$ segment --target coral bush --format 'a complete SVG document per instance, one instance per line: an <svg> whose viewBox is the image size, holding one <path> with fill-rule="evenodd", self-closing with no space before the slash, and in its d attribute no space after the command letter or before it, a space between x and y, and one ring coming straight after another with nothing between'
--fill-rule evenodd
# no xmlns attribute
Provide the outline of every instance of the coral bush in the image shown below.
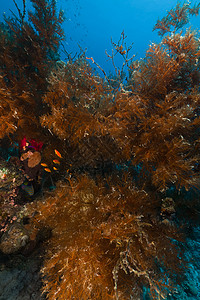
<svg viewBox="0 0 200 300"><path fill-rule="evenodd" d="M70 184L60 182L57 187L56 192L46 198L42 204L39 200L37 208L33 206L37 211L34 223L36 231L44 226L52 227L52 237L48 242L47 250L43 269L44 283L44 290L50 299L129 299L134 286L134 295L141 295L142 283L148 286L154 296L164 298L168 290L166 282L159 274L159 268L164 268L166 276L180 269L180 261L177 257L178 252L175 246L168 240L178 238L175 227L167 227L159 222L154 209L158 200L155 194L148 194L143 190L139 190L130 181L123 185L118 177L113 185L113 178L96 183L85 175L75 180L69 180Z"/></svg>
<svg viewBox="0 0 200 300"><path fill-rule="evenodd" d="M198 14L199 5L191 8L189 4L179 5L155 26L163 37L159 44L151 44L144 59L137 61L128 58L129 47L124 43L125 36L123 32L118 43L112 43L115 49L110 57L112 61L116 52L125 59L122 72L117 69L115 79L103 78L91 67L85 53L74 59L69 58L66 63L59 59L59 47L64 35L61 26L63 19L63 13L56 14L56 0L31 0L34 10L27 15L25 1L23 0L23 12L15 2L19 17L6 18L0 25L0 139L9 136L11 141L25 134L32 138L38 137L45 145L42 163L49 175L48 179L58 181L55 192L47 192L30 205L29 209L31 218L29 226L33 236L39 234L45 228L52 229L52 237L45 243L46 249L43 270L44 291L49 299L140 299L143 287L147 287L153 299L166 299L168 293L177 282L179 272L183 274L184 263L181 259L181 235L178 229L178 220L173 220L176 209L175 193L166 199L167 191L185 189L199 188L199 152L200 148L199 129L199 107L200 103L199 84L200 80L199 59L199 41L197 33L190 30L177 31L186 23L190 14ZM90 168L95 171L100 163L102 167L102 172L91 172L92 176L80 174ZM54 149L61 159L57 162L59 169L53 165ZM124 70L129 69L127 84L124 79ZM108 172L111 177L105 176L107 162L111 167ZM162 219L165 214L168 218Z"/></svg>
<svg viewBox="0 0 200 300"><path fill-rule="evenodd" d="M154 30L158 30L158 34L162 36L167 33L173 31L175 32L181 28L189 22L189 16L191 15L195 15L197 16L199 14L200 4L195 4L192 8L190 2L186 2L182 4L178 3L177 4L177 5L168 12L167 13L161 20L158 20L154 27Z"/></svg>
<svg viewBox="0 0 200 300"><path fill-rule="evenodd" d="M146 172L150 173L153 185L160 189L166 189L169 185L174 184L178 190L181 186L189 187L199 186L199 178L195 170L195 165L199 164L199 153L193 150L199 148L199 114L200 96L198 88L199 80L199 42L194 32L187 31L183 37L180 33L166 36L159 45L152 44L147 51L146 56L141 62L134 62L130 68L129 88L131 86L132 92L119 94L112 109L113 113L113 117L110 123L110 133L121 146L121 155L132 160L134 165L140 164L144 170L144 179Z"/></svg>
<svg viewBox="0 0 200 300"><path fill-rule="evenodd" d="M23 105L27 105L29 103L30 99L29 95L27 92L23 91L21 93L17 93L14 89L15 88L8 88L4 80L3 76L1 76L0 79L0 116L1 114L0 123L0 139L1 139L13 133L17 130L18 126L23 126L23 108L22 110Z"/></svg>
<svg viewBox="0 0 200 300"><path fill-rule="evenodd" d="M106 113L110 103L112 100L112 90L104 81L104 80L94 73L92 69L82 56L75 61L68 61L66 65L63 61L57 62L57 67L51 74L49 81L49 89L44 98L44 102L47 103L51 110L50 114L44 115L41 118L42 125L50 129L61 139L68 139L72 142L79 141L88 136L98 134L102 135L104 131L103 118Z"/></svg>
<svg viewBox="0 0 200 300"><path fill-rule="evenodd" d="M177 189L184 186L188 188L198 186L199 182L198 175L195 171L195 165L199 163L199 153L193 150L199 148L199 118L196 112L199 104L199 94L194 90L185 94L174 91L169 94L162 100L153 103L150 98L145 98L138 96L123 96L116 100L117 110L114 116L115 120L110 128L110 132L121 146L121 155L131 160L134 165L140 164L144 180L146 180L146 176L151 176L152 184L161 190L168 188L171 185L175 185Z"/></svg>
<svg viewBox="0 0 200 300"><path fill-rule="evenodd" d="M16 2L14 2L19 13L19 17L13 16L14 17L5 18L5 22L0 22L0 63L1 89L4 99L6 98L6 103L1 106L2 113L5 124L9 124L9 128L3 132L1 130L1 138L5 135L13 132L22 127L24 132L28 126L40 126L39 119L43 105L42 104L42 95L46 92L48 74L57 58L59 45L63 37L63 32L61 28L61 24L63 20L63 15L61 11L57 17L56 10L56 5L54 0L50 1L43 1L33 0L32 3L34 8L33 13L29 11L27 16L25 1L23 1L23 11L20 10ZM16 103L16 99L21 99L21 101ZM19 109L22 114L17 115ZM13 114L13 107L15 107L15 111ZM19 120L17 125L16 118Z"/></svg>
<svg viewBox="0 0 200 300"><path fill-rule="evenodd" d="M129 67L129 74L128 85L114 92L114 100L112 86L96 76L83 57L74 62L70 61L66 64L59 62L56 70L51 74L49 89L44 99L51 111L41 117L41 124L51 130L61 139L66 140L77 149L80 157L83 152L88 153L81 159L90 161L93 166L98 158L97 152L101 154L102 159L108 158L116 163L131 160L134 166L141 165L143 183L148 179L152 185L161 190L165 190L171 185L175 185L177 189L184 187L198 187L199 181L195 167L199 162L199 156L197 152L192 150L199 148L199 115L198 111L200 98L198 89L199 79L199 41L195 32L187 31L183 36L181 32L170 33L162 39L160 44L152 44L147 51L146 56L143 60L132 62ZM97 148L97 144L103 144L99 140L104 141L105 147ZM116 151L112 152L114 147Z"/></svg>
<svg viewBox="0 0 200 300"><path fill-rule="evenodd" d="M112 105L113 101L113 88L106 83L105 80L95 73L86 60L85 56L83 55L74 61L71 60L66 63L62 61L58 61L55 69L50 74L48 91L44 97L44 102L48 104L49 111L40 117L41 124L61 140L65 142L65 150L70 158L74 168L83 165L89 165L95 167L99 161L112 159L118 148L115 142L108 132L105 121L109 113L109 109Z"/></svg>

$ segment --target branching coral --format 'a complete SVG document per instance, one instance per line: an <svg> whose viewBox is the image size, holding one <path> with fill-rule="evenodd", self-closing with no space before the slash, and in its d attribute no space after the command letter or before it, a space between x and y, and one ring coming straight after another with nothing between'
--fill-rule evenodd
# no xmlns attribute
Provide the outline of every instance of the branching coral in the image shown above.
<svg viewBox="0 0 200 300"><path fill-rule="evenodd" d="M153 294L164 297L167 290L166 282L156 274L156 269L164 263L167 273L172 273L174 266L177 273L179 266L179 260L176 256L176 246L169 242L169 237L178 238L174 227L167 228L156 220L152 213L150 220L148 215L157 201L154 195L148 195L145 191L139 190L130 183L122 184L116 179L116 185L113 186L113 179L96 184L92 179L82 175L78 180L70 180L70 184L60 183L55 193L46 198L45 202L38 202L37 209L38 214L34 218L35 229L41 228L44 224L52 229L52 237L49 241L43 270L44 282L44 289L49 299L129 299L135 286L135 294L141 294L141 284L149 286ZM157 256L157 263L154 261Z"/></svg>
<svg viewBox="0 0 200 300"><path fill-rule="evenodd" d="M20 93L16 92L14 88L8 88L2 75L0 78L0 117L1 115L0 122L0 139L2 139L6 136L13 133L17 130L18 126L23 126L23 106L27 106L30 102L30 96L27 92L23 91ZM29 117L27 117L28 121Z"/></svg>
<svg viewBox="0 0 200 300"><path fill-rule="evenodd" d="M129 86L132 84L132 92L119 94L112 109L114 118L111 120L110 133L120 144L125 157L132 160L134 165L141 164L144 169L144 175L148 172L152 178L152 183L161 190L166 189L168 185L175 184L178 189L184 186L187 188L199 185L199 179L195 171L195 165L199 163L199 155L193 151L193 147L198 144L199 124L199 113L200 95L198 90L199 76L199 42L194 32L187 31L183 37L180 33L166 36L159 45L152 44L147 52L144 60L132 64L130 73Z"/></svg>
<svg viewBox="0 0 200 300"><path fill-rule="evenodd" d="M151 44L147 51L146 56L141 62L134 62L130 67L130 77L129 81L133 91L150 98L154 98L154 101L159 101L159 98L163 98L167 94L174 90L184 92L199 84L199 65L198 61L200 52L199 51L199 43L198 38L195 32L187 31L183 36L179 33L166 36L162 41L161 44Z"/></svg>
<svg viewBox="0 0 200 300"><path fill-rule="evenodd" d="M124 43L125 37L123 32L118 44L113 43L115 50L110 57L113 61L115 53L122 55L129 70L128 86L123 85L123 74L116 69L117 82L101 78L89 64L84 55L65 63L59 60L58 49L64 33L61 28L63 17L62 12L56 14L55 0L31 0L35 11L28 13L28 22L25 17L26 11L25 3L23 13L17 7L20 18L11 18L0 24L0 138L13 133L21 127L25 133L30 128L38 128L34 134L51 136L50 146L44 156L51 161L53 149L59 144L59 150L62 154L62 181L57 183L57 189L31 205L35 216L30 225L30 230L37 232L44 227L52 228L52 236L46 244L46 252L43 269L44 291L49 299L120 299L140 298L143 286L148 287L154 299L166 298L167 293L173 286L170 279L180 271L180 256L178 247L170 241L180 239L175 224L168 227L160 221L161 196L169 187L182 188L195 188L199 186L198 168L200 163L199 114L200 97L199 90L200 75L199 64L199 41L196 33L187 30L184 35L176 30L187 22L187 14L198 13L199 6L192 8L185 4L182 8L179 4L174 11L170 11L166 18L155 26L162 35L170 31L170 26L174 26L175 32L164 37L161 44L151 44L143 60L132 62L133 57L128 59L129 48ZM101 178L76 175L75 171L83 165L90 166L94 169L101 160L103 167L108 159L115 167L115 171L110 178L105 178L103 171ZM128 176L123 176L122 166L126 167ZM68 164L74 170L70 175Z"/></svg>
<svg viewBox="0 0 200 300"><path fill-rule="evenodd" d="M114 116L116 120L111 127L110 132L121 146L121 154L128 159L131 159L134 165L141 164L144 169L144 178L146 178L145 173L147 170L151 174L153 184L160 189L166 189L169 184L175 184L177 188L183 186L188 187L195 186L198 182L198 175L194 171L195 164L199 162L199 158L198 153L194 153L193 148L198 142L198 138L199 118L196 112L199 105L200 97L194 89L191 93L184 94L173 92L167 95L164 100L158 103L154 103L148 99L140 98L139 96L123 97L119 98L116 102L117 107L117 111Z"/></svg>
<svg viewBox="0 0 200 300"><path fill-rule="evenodd" d="M172 31L173 28L175 32L176 31L181 28L189 22L189 16L192 15L199 15L200 3L196 4L192 7L190 7L191 3L189 2L184 2L183 4L177 3L176 7L167 12L167 15L160 20L159 19L154 27L154 30L158 30L158 34L162 36L167 33Z"/></svg>
<svg viewBox="0 0 200 300"><path fill-rule="evenodd" d="M4 123L10 125L10 129L5 132L5 134L11 133L16 130L19 125L25 132L28 124L32 121L32 126L39 127L39 118L42 108L42 96L46 89L47 83L46 79L51 68L58 57L58 50L60 42L63 37L63 32L61 28L62 19L62 11L57 17L55 1L45 1L33 0L32 3L35 10L32 12L28 12L28 20L25 19L26 11L25 1L23 1L24 5L24 9L22 13L15 2L20 17L15 17L5 18L5 22L0 24L0 69L2 92L3 95L3 87L7 92L6 103L1 99L3 106L1 103L2 114L7 117L3 119ZM15 105L15 112L20 111L24 114L17 117L20 121L12 123L13 108ZM16 98L21 98L21 101L16 102ZM27 97L29 101L27 106Z"/></svg>
<svg viewBox="0 0 200 300"><path fill-rule="evenodd" d="M41 120L43 126L46 126L62 139L67 138L73 141L80 140L86 136L100 133L101 135L104 131L103 122L100 121L106 112L112 99L111 91L112 91L100 77L94 74L91 68L82 57L74 62L69 61L66 65L64 62L57 62L57 67L49 79L50 84L49 89L44 98L44 102L48 104L51 110L51 114L42 116Z"/></svg>
<svg viewBox="0 0 200 300"><path fill-rule="evenodd" d="M103 159L108 158L116 162L124 162L131 160L134 166L142 165L143 183L150 177L151 183L162 191L174 183L178 189L183 186L189 188L197 185L199 180L194 166L199 163L199 155L192 150L194 145L198 144L199 114L198 116L199 96L197 87L199 82L199 43L195 32L187 31L183 37L180 33L166 36L159 45L152 44L147 51L145 58L139 62L133 62L130 66L130 76L128 82L128 88L124 87L115 94L115 101L111 101L113 89L94 73L82 57L74 62L70 61L66 64L59 62L55 71L51 74L49 90L44 99L51 111L41 117L41 123L48 128L61 139L67 139L69 143L84 153L82 160L88 160L94 167L97 154L97 145L96 141L109 140L108 146L98 148ZM111 151L115 147L116 151Z"/></svg>
<svg viewBox="0 0 200 300"><path fill-rule="evenodd" d="M52 73L49 79L49 88L44 98L44 102L48 105L50 111L40 118L42 126L47 128L62 140L67 140L71 150L70 154L73 164L79 165L90 164L95 166L98 160L106 159L112 159L113 155L117 150L117 145L108 133L105 120L109 112L109 109L112 105L112 93L113 89L100 77L94 73L92 69L82 56L74 61L70 61L66 64L61 61L57 62L57 67Z"/></svg>

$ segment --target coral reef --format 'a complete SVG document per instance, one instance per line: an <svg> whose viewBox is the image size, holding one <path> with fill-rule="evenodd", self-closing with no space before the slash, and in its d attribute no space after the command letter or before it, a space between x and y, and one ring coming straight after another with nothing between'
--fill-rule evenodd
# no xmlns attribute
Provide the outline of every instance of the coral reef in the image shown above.
<svg viewBox="0 0 200 300"><path fill-rule="evenodd" d="M164 299L174 292L184 277L188 262L184 258L182 242L185 238L180 222L179 207L195 191L194 197L199 198L199 170L200 162L199 113L200 99L199 86L200 78L199 49L200 45L197 33L190 30L178 31L181 27L187 23L189 15L198 14L199 4L191 8L189 4L178 5L154 26L162 37L160 44L151 44L144 58L139 61L134 60L134 54L129 60L128 55L131 48L126 45L124 31L118 43L111 42L115 50L109 57L113 62L116 53L125 58L121 71L115 67L116 75L109 78L103 70L103 78L90 66L90 60L102 71L93 58L89 58L83 53L74 59L70 55L66 62L60 60L59 53L61 41L65 37L62 30L63 12L57 13L55 0L31 0L33 11L27 11L25 0L21 11L14 0L19 16L8 17L0 25L0 133L2 156L9 143L19 142L25 136L29 139L41 141L44 146L35 161L29 162L30 169L39 161L43 167L41 193L35 199L30 197L29 202L14 209L16 200L12 187L19 187L23 178L18 167L5 169L2 163L0 183L1 226L2 235L0 249L4 249L9 245L10 253L21 250L25 245L31 248L30 241L35 246L42 241L45 249L44 262L41 271L43 275L43 291L49 300L74 299L141 299L145 288L152 299ZM24 214L29 220L28 224L22 224ZM128 69L127 82L124 78L124 69ZM54 191L49 190L51 186L56 187ZM26 237L19 240L21 234ZM18 246L13 247L12 242Z"/></svg>

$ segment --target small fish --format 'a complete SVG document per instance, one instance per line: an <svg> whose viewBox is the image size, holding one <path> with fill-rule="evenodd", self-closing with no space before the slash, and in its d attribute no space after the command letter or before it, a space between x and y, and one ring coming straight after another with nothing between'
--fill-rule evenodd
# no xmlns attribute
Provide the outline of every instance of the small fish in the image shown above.
<svg viewBox="0 0 200 300"><path fill-rule="evenodd" d="M50 173L52 171L48 168L43 169L45 170L45 171Z"/></svg>
<svg viewBox="0 0 200 300"><path fill-rule="evenodd" d="M69 169L66 171L69 172Z"/></svg>
<svg viewBox="0 0 200 300"><path fill-rule="evenodd" d="M57 164L61 164L59 163L61 162L55 159L54 161L53 159L53 163Z"/></svg>
<svg viewBox="0 0 200 300"><path fill-rule="evenodd" d="M55 167L53 167L54 170L59 170Z"/></svg>
<svg viewBox="0 0 200 300"><path fill-rule="evenodd" d="M28 196L33 196L34 194L34 189L31 183L31 185L27 184L29 183L25 183L21 185L22 189L30 195Z"/></svg>
<svg viewBox="0 0 200 300"><path fill-rule="evenodd" d="M61 154L60 153L60 152L55 149L55 153L58 157L62 158Z"/></svg>
<svg viewBox="0 0 200 300"><path fill-rule="evenodd" d="M47 167L47 164L45 163L41 163L41 166L46 167Z"/></svg>

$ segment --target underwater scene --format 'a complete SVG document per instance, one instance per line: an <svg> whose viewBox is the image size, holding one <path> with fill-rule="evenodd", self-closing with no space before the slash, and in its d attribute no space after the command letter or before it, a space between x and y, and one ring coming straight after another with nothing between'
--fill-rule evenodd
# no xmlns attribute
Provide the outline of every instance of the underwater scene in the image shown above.
<svg viewBox="0 0 200 300"><path fill-rule="evenodd" d="M160 300L200 300L200 30L200 2L167 0L101 0L10 0L1 2L0 29L0 300Z"/></svg>

